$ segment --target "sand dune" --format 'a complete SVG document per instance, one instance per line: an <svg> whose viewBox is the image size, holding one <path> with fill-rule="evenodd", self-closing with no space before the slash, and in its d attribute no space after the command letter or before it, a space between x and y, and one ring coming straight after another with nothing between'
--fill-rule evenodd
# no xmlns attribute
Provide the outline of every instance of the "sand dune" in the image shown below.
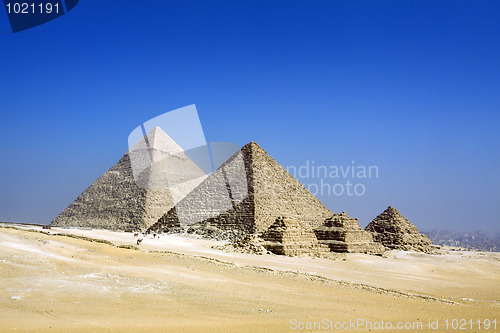
<svg viewBox="0 0 500 333"><path fill-rule="evenodd" d="M162 237L158 239L145 238L139 250L120 248L116 245L135 245L133 234L91 230L51 229L51 235L20 229L0 227L0 331L87 331L230 332L292 332L309 323L320 322L324 325L354 321L362 325L342 331L369 331L357 320L364 320L364 324L420 322L423 328L409 331L437 331L428 328L429 320L439 321L439 332L445 329L445 320L462 319L497 319L500 308L500 257L498 253L486 253L453 251L443 255L427 255L404 252L390 252L386 258L358 254L337 256L331 259L317 258L293 258L270 255L260 256L238 253L230 253L213 249L214 242L177 236ZM114 245L55 235L53 233L68 233L110 241ZM304 331L329 331L318 327Z"/></svg>

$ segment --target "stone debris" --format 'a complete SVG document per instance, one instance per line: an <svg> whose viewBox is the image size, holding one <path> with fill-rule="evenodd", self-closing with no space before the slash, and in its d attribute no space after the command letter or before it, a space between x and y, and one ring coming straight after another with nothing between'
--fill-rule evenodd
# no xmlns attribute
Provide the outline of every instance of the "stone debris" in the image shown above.
<svg viewBox="0 0 500 333"><path fill-rule="evenodd" d="M242 240L248 235L240 229L221 229L216 226L208 224L198 224L193 226L183 227L185 228L180 227L178 228L184 230L185 233L195 235L201 236L201 238L217 240L218 241L224 241L237 242Z"/></svg>
<svg viewBox="0 0 500 333"><path fill-rule="evenodd" d="M389 206L386 210L375 218L364 230L368 231L372 233L374 240L382 244L386 247L390 249L409 251L414 251L428 253L434 253L437 249L426 235L419 233L418 229L395 208Z"/></svg>
<svg viewBox="0 0 500 333"><path fill-rule="evenodd" d="M173 207L176 202L175 198L182 197L206 178L205 173L183 153L182 149L163 131L159 127L155 127L141 140L134 145L116 164L100 177L89 187L72 203L52 221L51 226L66 227L78 227L117 230L144 230L153 224L167 211ZM174 173L167 173L172 169Z"/></svg>
<svg viewBox="0 0 500 333"><path fill-rule="evenodd" d="M256 235L249 234L241 238L236 239L229 243L225 244L221 246L214 246L213 248L230 252L237 252L241 253L262 255L267 254L271 254L264 245L264 240L260 238L260 237Z"/></svg>
<svg viewBox="0 0 500 333"><path fill-rule="evenodd" d="M357 218L350 218L344 211L340 214L336 214L325 220L324 224L314 229L314 232L320 244L328 246L332 252L360 253L364 253L380 255L384 252L384 247L380 244L374 242L371 234L361 228Z"/></svg>

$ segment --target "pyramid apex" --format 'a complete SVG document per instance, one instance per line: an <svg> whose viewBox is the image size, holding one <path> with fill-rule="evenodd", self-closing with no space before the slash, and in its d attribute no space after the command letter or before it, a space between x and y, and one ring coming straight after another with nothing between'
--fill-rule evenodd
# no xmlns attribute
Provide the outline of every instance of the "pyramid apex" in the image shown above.
<svg viewBox="0 0 500 333"><path fill-rule="evenodd" d="M389 207L384 211L386 212L399 213L399 211L395 208L391 206L387 206Z"/></svg>
<svg viewBox="0 0 500 333"><path fill-rule="evenodd" d="M245 154L247 154L253 152L262 152L266 154L267 156L267 152L257 143L258 142L252 141L243 146L241 149L241 151Z"/></svg>
<svg viewBox="0 0 500 333"><path fill-rule="evenodd" d="M258 143L254 141L252 141L248 143L243 146L242 148L258 148L262 149Z"/></svg>
<svg viewBox="0 0 500 333"><path fill-rule="evenodd" d="M178 154L184 152L184 150L164 131L158 126L154 126L143 137L130 148L129 152L132 151L144 149L155 149L173 154Z"/></svg>
<svg viewBox="0 0 500 333"><path fill-rule="evenodd" d="M153 133L162 132L166 134L161 128L162 127L156 126L154 126L148 133L148 134Z"/></svg>
<svg viewBox="0 0 500 333"><path fill-rule="evenodd" d="M161 137L164 141L166 139L174 141L168 135L165 131L163 131L160 126L155 126L145 135L149 138L152 138L157 139Z"/></svg>

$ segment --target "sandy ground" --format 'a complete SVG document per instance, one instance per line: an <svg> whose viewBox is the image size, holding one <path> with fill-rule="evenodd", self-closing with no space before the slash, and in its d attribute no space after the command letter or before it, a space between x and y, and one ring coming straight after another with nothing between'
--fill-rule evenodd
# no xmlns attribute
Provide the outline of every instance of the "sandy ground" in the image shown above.
<svg viewBox="0 0 500 333"><path fill-rule="evenodd" d="M449 333L453 319L466 319L466 332L500 331L500 253L452 251L443 255L428 255L404 252L390 252L386 258L359 254L339 255L332 259L303 257L295 258L270 255L261 256L220 251L210 247L221 243L178 236L164 236L159 239L145 238L139 250L118 248L117 245L134 245L136 241L132 234L97 230L52 229L49 235L41 233L38 227L7 228L0 224L0 331L29 331L94 332L98 331L205 332L358 332L371 331L437 332L446 331L446 319L449 323ZM114 245L56 235L54 233L66 233L111 241ZM497 327L485 331L484 322L479 330L477 319L497 321ZM438 330L429 328L429 321L438 322ZM387 328L390 322L392 329L377 329L377 324ZM400 324L410 329L395 329ZM316 328L305 328L317 322Z"/></svg>

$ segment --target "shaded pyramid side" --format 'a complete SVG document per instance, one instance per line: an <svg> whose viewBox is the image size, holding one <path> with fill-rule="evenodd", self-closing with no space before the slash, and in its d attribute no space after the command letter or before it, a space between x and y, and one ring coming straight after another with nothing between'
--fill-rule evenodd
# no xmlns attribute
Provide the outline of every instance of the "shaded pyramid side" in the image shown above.
<svg viewBox="0 0 500 333"><path fill-rule="evenodd" d="M116 164L100 177L90 186L72 203L52 221L51 226L74 227L86 227L99 229L126 230L145 229L158 220L164 212L173 207L175 203L175 196L181 196L188 192L206 178L205 174L185 155L180 147L165 133L160 128L155 127L132 147ZM169 152L162 149L170 149L173 151Z"/></svg>
<svg viewBox="0 0 500 333"><path fill-rule="evenodd" d="M430 253L435 249L430 240L427 236L420 233L415 225L413 224L396 209L390 206L386 210L375 218L365 229L372 233L374 240L381 243L388 248L402 250L424 252Z"/></svg>
<svg viewBox="0 0 500 333"><path fill-rule="evenodd" d="M160 219L151 229L168 231L167 226L179 226L192 225L197 223L212 224L223 229L240 229L250 233L263 232L281 216L298 219L309 228L322 223L326 217L331 216L331 212L298 181L282 167L255 142L250 142L233 155L203 182Z"/></svg>
<svg viewBox="0 0 500 333"><path fill-rule="evenodd" d="M323 244L328 246L332 252L362 253L375 254L382 254L384 251L384 247L380 244L374 242L371 234L360 227L358 219L349 217L345 212L338 214L333 214L332 216L325 220L323 224L315 228L314 232L320 244Z"/></svg>

